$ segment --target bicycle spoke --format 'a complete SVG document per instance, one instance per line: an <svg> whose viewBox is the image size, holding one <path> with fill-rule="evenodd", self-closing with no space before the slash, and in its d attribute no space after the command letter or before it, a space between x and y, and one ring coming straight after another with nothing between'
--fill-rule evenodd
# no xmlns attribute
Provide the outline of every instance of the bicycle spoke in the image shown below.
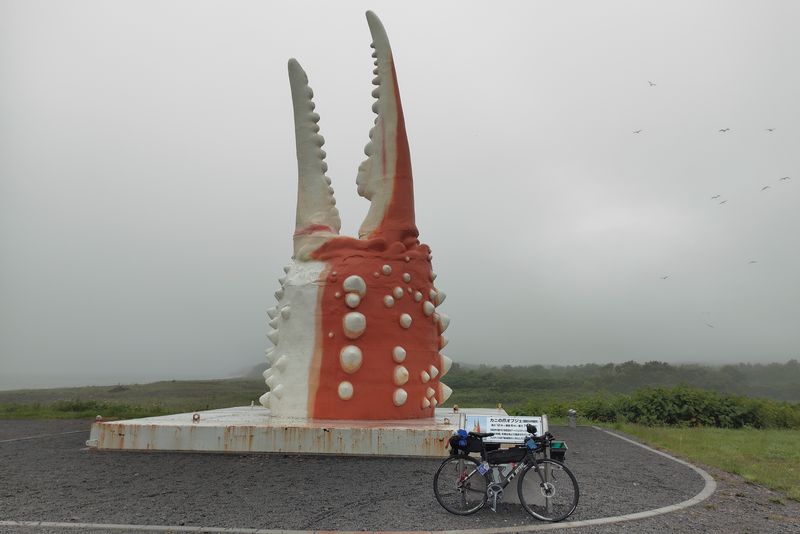
<svg viewBox="0 0 800 534"><path fill-rule="evenodd" d="M473 513L480 509L486 501L486 478L477 471L477 460L466 457L451 457L444 461L434 477L434 492L438 501L445 509L454 514L465 515Z"/></svg>
<svg viewBox="0 0 800 534"><path fill-rule="evenodd" d="M518 491L521 503L530 514L539 519L547 521L559 521L569 516L574 510L577 505L579 494L577 482L566 467L552 460L544 459L531 466L522 474L518 483Z"/></svg>

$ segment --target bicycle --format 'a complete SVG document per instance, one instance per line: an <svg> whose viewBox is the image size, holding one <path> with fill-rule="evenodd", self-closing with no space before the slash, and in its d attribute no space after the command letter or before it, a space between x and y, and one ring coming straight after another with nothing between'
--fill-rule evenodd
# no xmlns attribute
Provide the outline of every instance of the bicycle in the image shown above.
<svg viewBox="0 0 800 534"><path fill-rule="evenodd" d="M539 520L551 522L561 521L571 515L578 505L579 490L576 478L564 464L551 458L536 456L545 454L554 438L548 431L542 437L536 437L536 427L527 424L527 431L532 435L524 439L524 444L505 449L488 450L483 440L494 433L462 432L451 438L451 456L442 462L434 477L434 492L437 500L448 512L458 515L469 515L477 512L491 499L491 509L496 512L497 503L502 500L503 491L518 474L517 491L520 502L526 511ZM480 462L471 456L469 452L480 452ZM504 472L504 466L508 466L508 471Z"/></svg>

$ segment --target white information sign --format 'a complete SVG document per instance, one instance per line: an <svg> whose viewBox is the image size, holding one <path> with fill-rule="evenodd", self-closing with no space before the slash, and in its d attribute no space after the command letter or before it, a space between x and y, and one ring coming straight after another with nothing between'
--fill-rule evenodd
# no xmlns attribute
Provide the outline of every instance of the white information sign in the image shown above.
<svg viewBox="0 0 800 534"><path fill-rule="evenodd" d="M486 416L486 432L491 432L495 435L485 439L486 442L500 443L519 444L523 443L525 438L530 435L527 430L527 425L530 424L536 426L536 436L542 435L542 416Z"/></svg>

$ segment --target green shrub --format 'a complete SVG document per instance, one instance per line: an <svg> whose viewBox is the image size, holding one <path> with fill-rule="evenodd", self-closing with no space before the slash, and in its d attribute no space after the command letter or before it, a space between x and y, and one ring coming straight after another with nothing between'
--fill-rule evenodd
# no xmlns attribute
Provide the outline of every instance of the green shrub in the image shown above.
<svg viewBox="0 0 800 534"><path fill-rule="evenodd" d="M577 410L578 416L590 421L606 423L629 422L649 426L705 427L730 428L757 428L800 429L800 404L717 393L718 392L683 386L670 388L641 388L628 395L610 395L600 394L578 398L572 401L564 400L548 400L546 395L506 409L512 415L547 414L552 417L565 418L569 408Z"/></svg>

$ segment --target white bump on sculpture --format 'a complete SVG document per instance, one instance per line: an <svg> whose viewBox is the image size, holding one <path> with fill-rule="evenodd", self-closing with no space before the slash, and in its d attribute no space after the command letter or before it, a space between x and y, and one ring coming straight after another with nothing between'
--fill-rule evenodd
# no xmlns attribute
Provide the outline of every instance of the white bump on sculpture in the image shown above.
<svg viewBox="0 0 800 534"><path fill-rule="evenodd" d="M399 388L394 391L393 397L393 402L395 406L399 406L403 405L406 401L408 396L407 392L403 388Z"/></svg>
<svg viewBox="0 0 800 534"><path fill-rule="evenodd" d="M394 384L399 386L403 385L408 381L409 377L409 373L406 367L402 366L403 365L399 365L395 367L394 374Z"/></svg>
<svg viewBox="0 0 800 534"><path fill-rule="evenodd" d="M338 393L339 397L343 400L349 400L354 395L353 386L350 382L344 381L339 384L338 389Z"/></svg>
<svg viewBox="0 0 800 534"><path fill-rule="evenodd" d="M400 287L395 287L393 291L393 294L396 299L401 299L404 293L402 288Z"/></svg>
<svg viewBox="0 0 800 534"><path fill-rule="evenodd" d="M382 271L384 275L390 275L392 271L392 267L390 265L386 264L382 266Z"/></svg>
<svg viewBox="0 0 800 534"><path fill-rule="evenodd" d="M422 403L422 407L424 408L428 408L431 404L430 400L427 398L423 398Z"/></svg>
<svg viewBox="0 0 800 534"><path fill-rule="evenodd" d="M268 338L273 344L277 346L279 339L279 332L277 329L267 333Z"/></svg>
<svg viewBox="0 0 800 534"><path fill-rule="evenodd" d="M361 301L361 297L356 293L348 293L345 298L345 301L348 307L355 308L359 305Z"/></svg>
<svg viewBox="0 0 800 534"><path fill-rule="evenodd" d="M421 374L421 379L423 383L425 383L429 382L430 378L430 376L427 371L422 371Z"/></svg>
<svg viewBox="0 0 800 534"><path fill-rule="evenodd" d="M438 402L437 399L435 397L432 397L430 403L431 401L431 405L435 408L438 404Z"/></svg>
<svg viewBox="0 0 800 534"><path fill-rule="evenodd" d="M444 355L440 355L442 362L442 366L441 373L443 377L450 369L452 365L452 359Z"/></svg>
<svg viewBox="0 0 800 534"><path fill-rule="evenodd" d="M441 332L443 332L446 330L450 323L450 319L447 315L443 314L439 314L439 320L438 318L441 328Z"/></svg>
<svg viewBox="0 0 800 534"><path fill-rule="evenodd" d="M441 401L442 403L446 402L452 393L452 389L448 386L445 384L440 382L440 386L441 394L440 392Z"/></svg>
<svg viewBox="0 0 800 534"><path fill-rule="evenodd" d="M435 309L434 305L429 301L425 301L423 304L423 312L426 316L430 316L434 313Z"/></svg>
<svg viewBox="0 0 800 534"><path fill-rule="evenodd" d="M288 320L290 317L291 308L287 305L282 308L280 312L282 317L284 320Z"/></svg>
<svg viewBox="0 0 800 534"><path fill-rule="evenodd" d="M410 282L412 277L411 276L409 273L403 273L402 278L404 282L408 283Z"/></svg>
<svg viewBox="0 0 800 534"><path fill-rule="evenodd" d="M429 387L426 390L426 396L429 397L429 398L434 396L435 392L433 388Z"/></svg>
<svg viewBox="0 0 800 534"><path fill-rule="evenodd" d="M430 300L435 302L436 298L436 291L435 289L431 289L429 292L429 296Z"/></svg>
<svg viewBox="0 0 800 534"><path fill-rule="evenodd" d="M362 351L356 345L347 345L340 352L340 361L342 369L349 374L355 373L362 365Z"/></svg>
<svg viewBox="0 0 800 534"><path fill-rule="evenodd" d="M423 296L421 292L418 291L414 293L414 298L415 302L419 302L421 301Z"/></svg>
<svg viewBox="0 0 800 534"><path fill-rule="evenodd" d="M383 304L384 302L385 307L390 308L394 306L395 302L394 298L390 295L386 295L383 299Z"/></svg>
<svg viewBox="0 0 800 534"><path fill-rule="evenodd" d="M439 370L433 365L432 364L429 368L429 373L431 377L431 378L435 378L438 376L439 372Z"/></svg>
<svg viewBox="0 0 800 534"><path fill-rule="evenodd" d="M438 290L440 291L437 291L436 298L435 302L436 306L439 306L445 301L446 297L446 293L442 291Z"/></svg>
<svg viewBox="0 0 800 534"><path fill-rule="evenodd" d="M401 363L405 360L406 356L406 350L400 346L396 346L393 350L393 358L396 363Z"/></svg>
<svg viewBox="0 0 800 534"><path fill-rule="evenodd" d="M346 337L350 339L355 339L361 336L366 327L366 318L363 314L356 312L350 312L343 317L343 329Z"/></svg>
<svg viewBox="0 0 800 534"><path fill-rule="evenodd" d="M365 281L360 276L356 275L352 275L345 279L343 285L343 289L347 292L354 292L362 297L365 295L367 288Z"/></svg>
<svg viewBox="0 0 800 534"><path fill-rule="evenodd" d="M435 272L431 272L431 281L433 282L437 278L437 274Z"/></svg>
<svg viewBox="0 0 800 534"><path fill-rule="evenodd" d="M282 399L285 388L283 384L279 384L276 386L271 391L272 394L279 399Z"/></svg>
<svg viewBox="0 0 800 534"><path fill-rule="evenodd" d="M274 363L274 367L280 371L284 371L285 370L289 360L287 356L285 354L280 356L276 362Z"/></svg>
<svg viewBox="0 0 800 534"><path fill-rule="evenodd" d="M278 312L278 308L276 307L272 307L267 310L267 313L271 319L273 319L277 316Z"/></svg>
<svg viewBox="0 0 800 534"><path fill-rule="evenodd" d="M410 327L412 323L412 319L410 315L406 313L402 313L399 320L401 326L406 329Z"/></svg>

